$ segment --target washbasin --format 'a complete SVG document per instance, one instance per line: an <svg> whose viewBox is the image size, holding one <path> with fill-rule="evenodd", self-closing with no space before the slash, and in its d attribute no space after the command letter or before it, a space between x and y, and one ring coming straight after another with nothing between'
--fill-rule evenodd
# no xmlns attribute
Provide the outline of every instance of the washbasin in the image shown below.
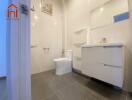
<svg viewBox="0 0 132 100"><path fill-rule="evenodd" d="M90 44L85 44L81 46L83 47L92 47L105 46L123 46L123 43L94 43Z"/></svg>

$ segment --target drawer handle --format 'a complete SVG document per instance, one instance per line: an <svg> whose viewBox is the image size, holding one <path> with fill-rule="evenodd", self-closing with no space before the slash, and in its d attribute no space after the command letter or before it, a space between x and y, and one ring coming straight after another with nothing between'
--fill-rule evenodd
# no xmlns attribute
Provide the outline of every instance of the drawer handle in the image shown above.
<svg viewBox="0 0 132 100"><path fill-rule="evenodd" d="M104 66L111 67L121 68L121 66L117 66L108 64L104 64Z"/></svg>

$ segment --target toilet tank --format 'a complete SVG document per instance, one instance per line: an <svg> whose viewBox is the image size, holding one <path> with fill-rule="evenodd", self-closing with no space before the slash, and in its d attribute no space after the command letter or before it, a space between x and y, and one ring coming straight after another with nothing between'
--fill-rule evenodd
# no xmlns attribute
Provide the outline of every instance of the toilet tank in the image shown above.
<svg viewBox="0 0 132 100"><path fill-rule="evenodd" d="M73 57L72 53L72 50L65 50L65 57L72 60L72 55Z"/></svg>

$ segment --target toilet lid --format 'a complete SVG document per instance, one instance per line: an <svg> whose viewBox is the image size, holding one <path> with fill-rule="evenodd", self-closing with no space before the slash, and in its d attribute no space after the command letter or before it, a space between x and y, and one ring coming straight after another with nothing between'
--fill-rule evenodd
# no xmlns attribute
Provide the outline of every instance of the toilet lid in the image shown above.
<svg viewBox="0 0 132 100"><path fill-rule="evenodd" d="M59 59L54 59L55 62L60 61L71 61L71 59L65 58L57 58Z"/></svg>

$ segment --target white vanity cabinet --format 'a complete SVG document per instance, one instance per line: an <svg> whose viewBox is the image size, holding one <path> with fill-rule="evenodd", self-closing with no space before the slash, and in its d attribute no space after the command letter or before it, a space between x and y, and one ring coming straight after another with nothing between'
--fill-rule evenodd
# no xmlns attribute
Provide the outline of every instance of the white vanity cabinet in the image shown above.
<svg viewBox="0 0 132 100"><path fill-rule="evenodd" d="M98 79L107 83L109 83L115 86L121 87L122 89L124 77L124 49L123 45L119 45L115 44L117 45L97 45L83 46L82 49L82 73L89 76L90 77L92 77Z"/></svg>

